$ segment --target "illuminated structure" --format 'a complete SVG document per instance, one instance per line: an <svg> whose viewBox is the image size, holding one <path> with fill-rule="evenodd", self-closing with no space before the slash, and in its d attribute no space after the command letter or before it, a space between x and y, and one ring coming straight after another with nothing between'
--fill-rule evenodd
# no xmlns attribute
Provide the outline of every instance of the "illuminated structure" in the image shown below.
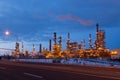
<svg viewBox="0 0 120 80"><path fill-rule="evenodd" d="M106 57L104 58L108 57L106 58L110 57L110 51L106 48L105 43L105 32L103 30L99 30L99 26L100 25L96 24L96 33L97 37L95 41L95 47L96 51L99 56L99 57L103 58Z"/></svg>
<svg viewBox="0 0 120 80"><path fill-rule="evenodd" d="M105 32L103 30L99 30L99 26L100 25L96 24L96 31L97 39L95 41L95 48L98 49L100 48L105 49Z"/></svg>
<svg viewBox="0 0 120 80"><path fill-rule="evenodd" d="M12 53L12 56L17 57L24 55L23 54L23 42L22 45L22 52L20 52L18 39L18 37L15 33L16 41L15 45L15 49ZM5 31L5 35L8 35L6 36L10 35L10 31Z"/></svg>
<svg viewBox="0 0 120 80"><path fill-rule="evenodd" d="M53 54L55 58L61 57L62 47L62 37L60 37L62 36L58 37L59 40L57 45L57 35L55 31L54 33L53 39L54 41L53 50L52 54Z"/></svg>
<svg viewBox="0 0 120 80"><path fill-rule="evenodd" d="M53 35L53 46L52 46L52 41L51 40L49 40L49 50L45 49L43 50L40 55L44 56L45 54L46 58L59 58L63 56L61 54L62 53L62 37L61 36L60 37L58 37L58 39L57 39L57 33L55 31ZM58 41L57 41L58 40Z"/></svg>
<svg viewBox="0 0 120 80"><path fill-rule="evenodd" d="M57 57L66 58L79 57L88 58L92 57L101 58L110 58L110 53L109 48L108 50L105 46L105 32L103 30L99 30L99 26L100 25L96 24L96 36L97 36L95 41L94 43L95 45L92 44L92 38L90 33L89 35L89 39L88 37L89 43L89 47L90 48L86 49L86 44L85 40L83 40L80 42L71 42L70 39L70 33L68 33L66 44L66 50L62 51L62 38L60 37L58 38L59 40L57 45L57 36L56 32L54 32L53 41L54 41L53 50L50 55L54 56L54 58L59 58ZM48 55L47 58L49 58Z"/></svg>
<svg viewBox="0 0 120 80"><path fill-rule="evenodd" d="M52 40L50 39L49 42L49 46L48 50L47 48L44 48L42 51L42 44L40 44L39 50L40 48L39 53L40 53L39 56L45 56L45 58L75 58L73 57L77 58L81 57L79 58L110 58L111 54L109 50L109 49L106 48L105 43L105 31L99 29L99 25L97 23L96 25L96 38L94 42L94 44L92 44L93 40L92 42L92 36L90 33L88 38L89 44L89 48L86 48L86 42L84 38L82 41L78 42L71 42L70 37L70 33L68 33L66 44L66 49L64 50L62 50L62 38L61 36L57 37L57 33L55 31L53 34L53 40ZM15 51L17 52L21 52L19 50L19 44L20 43L16 42L16 47ZM33 46L33 55L37 56L39 55L36 55L34 43ZM26 52L27 54L28 56L28 52ZM52 41L53 41L53 45L52 42Z"/></svg>

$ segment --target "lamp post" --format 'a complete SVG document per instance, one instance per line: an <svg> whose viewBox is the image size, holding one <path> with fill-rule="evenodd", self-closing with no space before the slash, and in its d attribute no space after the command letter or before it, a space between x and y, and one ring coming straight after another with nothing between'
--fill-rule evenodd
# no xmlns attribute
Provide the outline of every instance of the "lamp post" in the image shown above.
<svg viewBox="0 0 120 80"><path fill-rule="evenodd" d="M5 35L7 35L7 36L11 34L10 31L5 31ZM18 41L18 35L14 34L16 38L16 44Z"/></svg>
<svg viewBox="0 0 120 80"><path fill-rule="evenodd" d="M18 52L19 52L19 46L18 39L18 35L15 34L16 40L16 44L15 49L16 47L15 51ZM10 35L10 31L5 31L5 35L8 35L6 36Z"/></svg>

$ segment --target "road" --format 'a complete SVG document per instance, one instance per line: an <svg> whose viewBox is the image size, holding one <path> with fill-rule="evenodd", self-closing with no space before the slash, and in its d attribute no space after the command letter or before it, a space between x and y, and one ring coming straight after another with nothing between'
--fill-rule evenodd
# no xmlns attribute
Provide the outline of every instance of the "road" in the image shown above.
<svg viewBox="0 0 120 80"><path fill-rule="evenodd" d="M0 80L120 80L120 74L119 76L120 69L108 68L99 67L83 66L78 66L72 65L74 66L67 65L51 64L37 64L29 63L25 63L19 62L21 63L16 62L6 61L0 61ZM116 73L117 75L114 74Z"/></svg>

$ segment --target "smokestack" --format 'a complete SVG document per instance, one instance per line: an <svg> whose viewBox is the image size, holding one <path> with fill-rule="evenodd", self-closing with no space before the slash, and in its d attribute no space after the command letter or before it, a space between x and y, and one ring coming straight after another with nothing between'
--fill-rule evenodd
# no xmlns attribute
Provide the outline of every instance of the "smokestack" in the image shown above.
<svg viewBox="0 0 120 80"><path fill-rule="evenodd" d="M54 32L54 45L58 44L56 42L56 32Z"/></svg>
<svg viewBox="0 0 120 80"><path fill-rule="evenodd" d="M89 34L89 48L92 49L92 41L91 34Z"/></svg>
<svg viewBox="0 0 120 80"><path fill-rule="evenodd" d="M68 33L68 41L70 41L70 33Z"/></svg>
<svg viewBox="0 0 120 80"><path fill-rule="evenodd" d="M42 51L42 44L40 44L39 49L40 54Z"/></svg>
<svg viewBox="0 0 120 80"><path fill-rule="evenodd" d="M89 39L91 39L91 34L89 34Z"/></svg>
<svg viewBox="0 0 120 80"><path fill-rule="evenodd" d="M100 24L96 23L96 32L100 31L99 30L99 25Z"/></svg>
<svg viewBox="0 0 120 80"><path fill-rule="evenodd" d="M86 47L86 43L84 38L83 43L84 50Z"/></svg>
<svg viewBox="0 0 120 80"><path fill-rule="evenodd" d="M33 43L33 51L35 51L35 47Z"/></svg>
<svg viewBox="0 0 120 80"><path fill-rule="evenodd" d="M22 41L22 53L24 53L24 45Z"/></svg>
<svg viewBox="0 0 120 80"><path fill-rule="evenodd" d="M49 50L51 53L52 42L50 38L49 43Z"/></svg>
<svg viewBox="0 0 120 80"><path fill-rule="evenodd" d="M68 33L68 38L66 44L67 44L66 47L68 50L70 46L70 33Z"/></svg>
<svg viewBox="0 0 120 80"><path fill-rule="evenodd" d="M16 42L15 49L16 53L17 52L21 51L19 49L19 44L20 43Z"/></svg>
<svg viewBox="0 0 120 80"><path fill-rule="evenodd" d="M62 46L62 37L60 35L59 40L59 45Z"/></svg>

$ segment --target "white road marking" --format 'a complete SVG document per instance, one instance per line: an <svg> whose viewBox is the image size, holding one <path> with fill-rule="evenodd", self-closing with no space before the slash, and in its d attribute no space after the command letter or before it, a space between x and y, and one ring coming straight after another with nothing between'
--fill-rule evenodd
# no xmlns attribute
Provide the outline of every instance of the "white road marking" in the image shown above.
<svg viewBox="0 0 120 80"><path fill-rule="evenodd" d="M7 69L4 67L0 67L0 69Z"/></svg>
<svg viewBox="0 0 120 80"><path fill-rule="evenodd" d="M38 78L44 78L41 76L29 73L24 73L25 75L32 76Z"/></svg>

